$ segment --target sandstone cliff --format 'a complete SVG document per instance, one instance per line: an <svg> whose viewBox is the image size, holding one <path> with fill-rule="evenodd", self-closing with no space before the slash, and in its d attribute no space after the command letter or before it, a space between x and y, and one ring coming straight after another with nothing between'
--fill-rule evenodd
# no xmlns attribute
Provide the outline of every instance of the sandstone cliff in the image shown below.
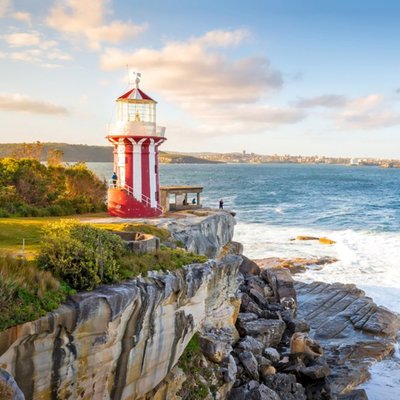
<svg viewBox="0 0 400 400"><path fill-rule="evenodd" d="M174 366L193 334L205 328L233 325L237 306L235 297L238 286L237 278L241 257L228 256L219 262L211 261L205 264L191 265L173 273L153 273L147 278L139 278L119 285L102 287L92 292L79 294L57 310L38 320L12 328L0 334L0 366L13 376L27 399L126 399L139 398L154 388Z"/></svg>
<svg viewBox="0 0 400 400"><path fill-rule="evenodd" d="M211 258L216 257L225 245L232 241L234 233L234 227L236 223L234 218L229 212L223 211L217 211L205 210L193 215L187 214L186 217L167 220L158 225L169 230L174 239L179 241L183 244L187 251L205 255Z"/></svg>

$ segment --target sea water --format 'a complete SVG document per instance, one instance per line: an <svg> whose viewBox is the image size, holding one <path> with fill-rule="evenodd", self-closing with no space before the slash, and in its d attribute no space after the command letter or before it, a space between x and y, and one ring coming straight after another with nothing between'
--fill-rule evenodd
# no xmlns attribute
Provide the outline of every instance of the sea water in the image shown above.
<svg viewBox="0 0 400 400"><path fill-rule="evenodd" d="M353 283L364 290L375 302L400 313L400 169L383 169L375 167L357 167L325 165L273 164L208 164L200 165L190 164L186 165L161 165L161 185L203 185L202 202L204 206L217 207L220 199L224 200L225 207L236 212L237 225L235 229L235 240L243 243L245 255L251 258L280 257L308 257L335 256L339 261L321 268L309 270L295 278L306 281L317 280L328 282ZM372 379L364 385L371 400L400 398L400 356L397 350L392 358L372 367ZM290 240L299 235L324 236L337 242L330 247L313 241L300 241ZM88 163L90 167L101 177L109 178L112 173L112 163Z"/></svg>

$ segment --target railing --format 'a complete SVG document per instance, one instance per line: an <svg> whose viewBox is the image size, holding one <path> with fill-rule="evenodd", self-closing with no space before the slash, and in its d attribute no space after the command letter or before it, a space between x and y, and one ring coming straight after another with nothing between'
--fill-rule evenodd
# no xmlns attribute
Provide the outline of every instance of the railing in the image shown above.
<svg viewBox="0 0 400 400"><path fill-rule="evenodd" d="M165 136L165 132L166 128L161 126L157 126L155 123L134 121L118 121L107 126L107 130L110 136L116 135L125 136L140 136L159 137L163 138Z"/></svg>
<svg viewBox="0 0 400 400"><path fill-rule="evenodd" d="M108 187L111 188L118 188L126 191L129 196L133 197L137 200L138 200L142 203L151 208L155 208L156 209L161 212L163 211L161 206L156 202L156 206L154 207L151 204L151 199L147 196L143 194L141 194L141 200L137 199L134 193L134 189L128 185L126 185L126 184L122 186L117 184L118 183L114 183L114 179L113 181L112 179L108 181Z"/></svg>

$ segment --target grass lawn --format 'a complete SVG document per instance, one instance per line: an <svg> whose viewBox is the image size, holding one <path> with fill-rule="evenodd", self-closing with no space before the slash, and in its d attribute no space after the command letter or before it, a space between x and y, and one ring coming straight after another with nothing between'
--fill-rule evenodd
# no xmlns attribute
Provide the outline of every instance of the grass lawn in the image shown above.
<svg viewBox="0 0 400 400"><path fill-rule="evenodd" d="M0 253L9 253L13 255L17 255L22 254L22 247L23 239L25 239L25 255L28 259L32 259L37 253L40 244L43 239L42 234L42 229L44 225L61 219L77 219L84 222L86 218L104 218L104 223L94 223L96 227L108 230L122 230L127 225L126 222L122 223L107 223L107 213L97 213L95 214L87 214L58 217L36 217L0 218ZM161 240L165 240L171 234L166 230L149 224L137 223L130 224L131 229L158 236Z"/></svg>
<svg viewBox="0 0 400 400"><path fill-rule="evenodd" d="M45 224L62 219L82 219L82 217L92 217L96 218L107 217L107 213L97 213L95 214L87 214L70 216L56 217L38 217L26 218L22 217L14 218L0 218L0 252L9 253L15 255L21 254L22 250L22 244L24 238L25 240L25 256L29 259L33 257L37 252L42 239L42 229Z"/></svg>

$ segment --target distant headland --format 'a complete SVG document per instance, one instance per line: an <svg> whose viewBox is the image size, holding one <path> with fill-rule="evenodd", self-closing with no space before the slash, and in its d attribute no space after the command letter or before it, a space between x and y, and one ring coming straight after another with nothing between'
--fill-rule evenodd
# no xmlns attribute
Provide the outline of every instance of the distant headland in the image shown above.
<svg viewBox="0 0 400 400"><path fill-rule="evenodd" d="M164 164L208 164L231 163L255 164L278 163L317 164L332 164L356 166L378 166L384 168L400 168L400 160L396 159L360 158L339 157L288 155L263 155L244 151L227 153L202 152L190 153L166 151L160 152L159 161ZM9 157L21 158L21 154L27 157L38 158L44 161L48 159L50 153L59 154L64 162L113 162L113 148L110 146L102 146L79 144L58 143L48 142L38 142L34 143L0 143L0 158ZM36 153L33 155L27 155L27 152Z"/></svg>

